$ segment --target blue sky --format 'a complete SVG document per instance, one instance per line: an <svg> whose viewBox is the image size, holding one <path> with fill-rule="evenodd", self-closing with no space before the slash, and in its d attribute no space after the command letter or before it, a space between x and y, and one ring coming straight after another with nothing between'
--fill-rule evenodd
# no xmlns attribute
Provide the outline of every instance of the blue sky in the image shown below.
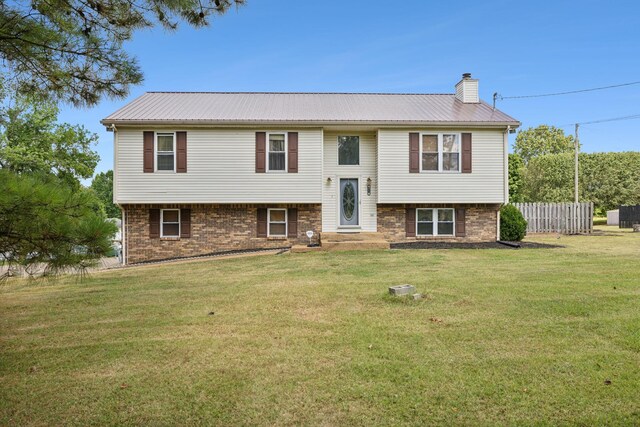
<svg viewBox="0 0 640 427"><path fill-rule="evenodd" d="M445 2L421 0L394 2L378 0L357 1L247 0L247 5L213 20L211 27L196 30L183 25L174 33L159 28L137 32L125 48L137 57L145 75L145 83L133 88L127 100L105 100L92 110L62 106L61 120L82 124L101 136L97 149L101 157L97 172L112 169L112 136L99 124L99 120L146 91L307 91L451 93L462 72L470 72L480 80L480 96L489 103L495 91L505 96L537 94L590 88L640 80L640 26L636 23L640 12L640 1L526 1ZM525 128L545 123L565 126L565 132L574 132L571 123L640 114L640 85L565 96L498 102L498 108L520 120ZM582 126L580 132L583 152L640 150L640 119Z"/></svg>

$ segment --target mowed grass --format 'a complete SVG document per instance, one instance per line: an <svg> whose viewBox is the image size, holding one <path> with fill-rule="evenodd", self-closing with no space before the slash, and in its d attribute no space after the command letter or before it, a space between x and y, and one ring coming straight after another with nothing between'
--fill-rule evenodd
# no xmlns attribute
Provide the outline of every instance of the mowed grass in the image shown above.
<svg viewBox="0 0 640 427"><path fill-rule="evenodd" d="M151 266L95 274L82 282L70 277L53 282L12 281L0 287L0 425L455 425L515 424L640 425L640 234L604 227L605 235L535 237L530 240L567 246L553 249L485 250L394 250L381 252L289 254ZM386 295L388 285L412 283L427 297L420 301L394 299Z"/></svg>

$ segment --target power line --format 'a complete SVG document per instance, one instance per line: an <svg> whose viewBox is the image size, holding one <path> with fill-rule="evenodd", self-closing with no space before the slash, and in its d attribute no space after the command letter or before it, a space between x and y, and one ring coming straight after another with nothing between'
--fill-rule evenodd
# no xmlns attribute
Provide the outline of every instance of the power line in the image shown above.
<svg viewBox="0 0 640 427"><path fill-rule="evenodd" d="M494 92L493 97L493 109L496 109L496 100L535 98L557 96L580 93L596 91L622 87L640 84L640 81L636 81L619 84L606 86L593 88L569 91L532 95L505 96L501 96L498 92Z"/></svg>
<svg viewBox="0 0 640 427"><path fill-rule="evenodd" d="M640 118L640 114L635 114L637 115L624 116L606 119L596 120L586 122L578 123L581 125L593 124L600 123L616 121L621 121L625 120L638 119Z"/></svg>
<svg viewBox="0 0 640 427"><path fill-rule="evenodd" d="M603 123L607 122L620 121L636 119L640 119L640 114L633 114L635 115L622 116L611 118L594 120L582 122L578 122L570 123L558 126L562 128L564 127L573 126L577 124L580 125L585 125Z"/></svg>
<svg viewBox="0 0 640 427"><path fill-rule="evenodd" d="M542 97L557 96L571 94L587 92L595 91L628 86L640 84L640 81L631 82L594 88L567 91L543 94L531 95L505 96L503 96L497 93L497 91L493 97L501 100L508 99L536 98Z"/></svg>

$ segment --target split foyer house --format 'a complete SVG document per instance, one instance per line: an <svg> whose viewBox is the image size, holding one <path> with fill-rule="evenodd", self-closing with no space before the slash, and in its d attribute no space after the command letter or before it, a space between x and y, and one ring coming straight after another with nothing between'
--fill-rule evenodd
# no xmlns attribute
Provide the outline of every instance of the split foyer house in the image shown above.
<svg viewBox="0 0 640 427"><path fill-rule="evenodd" d="M452 94L263 93L182 93L154 92L144 94L100 122L115 133L114 202L122 208L123 246L125 264L239 249L282 247L308 243L306 231L313 231L316 239L331 233L376 233L390 243L423 240L472 241L496 241L499 237L499 207L508 201L507 135L521 123L478 99L478 81L466 73Z"/></svg>

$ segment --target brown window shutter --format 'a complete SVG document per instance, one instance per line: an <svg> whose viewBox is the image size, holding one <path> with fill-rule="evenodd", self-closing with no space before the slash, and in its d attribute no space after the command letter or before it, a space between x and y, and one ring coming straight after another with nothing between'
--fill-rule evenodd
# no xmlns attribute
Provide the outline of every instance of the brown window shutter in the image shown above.
<svg viewBox="0 0 640 427"><path fill-rule="evenodd" d="M298 132L288 132L288 173L298 173Z"/></svg>
<svg viewBox="0 0 640 427"><path fill-rule="evenodd" d="M406 211L406 237L415 237L416 235L416 209L414 208L407 208Z"/></svg>
<svg viewBox="0 0 640 427"><path fill-rule="evenodd" d="M289 208L287 213L288 225L288 238L296 238L298 234L298 208Z"/></svg>
<svg viewBox="0 0 640 427"><path fill-rule="evenodd" d="M257 211L257 237L267 237L267 209L265 208L258 208Z"/></svg>
<svg viewBox="0 0 640 427"><path fill-rule="evenodd" d="M455 217L456 237L465 237L466 235L466 231L465 226L466 222L465 215L465 209L463 208L459 208L455 210Z"/></svg>
<svg viewBox="0 0 640 427"><path fill-rule="evenodd" d="M461 137L462 141L462 173L472 173L472 133L462 133Z"/></svg>
<svg viewBox="0 0 640 427"><path fill-rule="evenodd" d="M187 132L181 131L176 133L176 173L187 173Z"/></svg>
<svg viewBox="0 0 640 427"><path fill-rule="evenodd" d="M191 209L185 208L180 210L180 238L191 238Z"/></svg>
<svg viewBox="0 0 640 427"><path fill-rule="evenodd" d="M420 160L419 137L419 133L409 133L409 173L420 173Z"/></svg>
<svg viewBox="0 0 640 427"><path fill-rule="evenodd" d="M160 238L160 209L149 209L149 238Z"/></svg>
<svg viewBox="0 0 640 427"><path fill-rule="evenodd" d="M143 169L144 173L154 173L154 131L143 131Z"/></svg>
<svg viewBox="0 0 640 427"><path fill-rule="evenodd" d="M256 173L266 173L266 132L256 132Z"/></svg>

